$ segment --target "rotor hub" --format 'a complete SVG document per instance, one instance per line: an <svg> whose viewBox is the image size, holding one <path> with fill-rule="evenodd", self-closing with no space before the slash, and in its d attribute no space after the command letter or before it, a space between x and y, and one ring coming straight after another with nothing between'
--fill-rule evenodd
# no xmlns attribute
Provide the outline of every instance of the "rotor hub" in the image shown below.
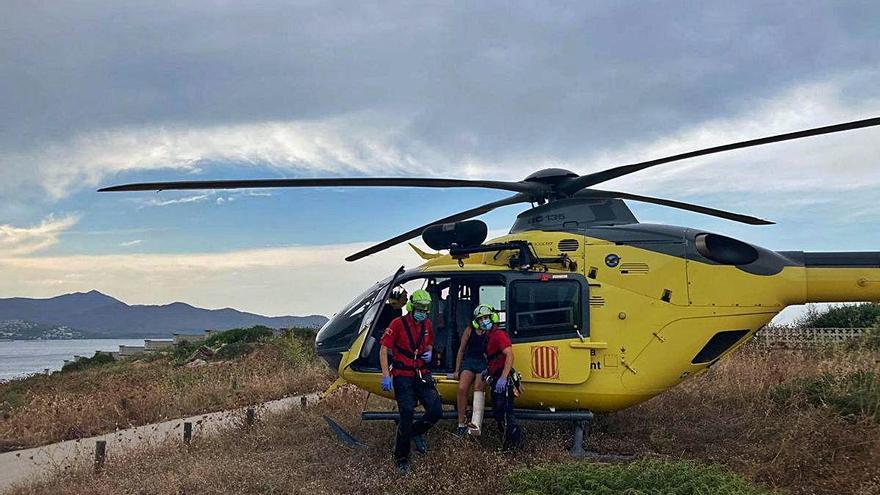
<svg viewBox="0 0 880 495"><path fill-rule="evenodd" d="M533 173L528 176L524 179L524 182L533 182L551 185L556 185L568 179L578 177L578 174L566 169L558 168L546 168Z"/></svg>

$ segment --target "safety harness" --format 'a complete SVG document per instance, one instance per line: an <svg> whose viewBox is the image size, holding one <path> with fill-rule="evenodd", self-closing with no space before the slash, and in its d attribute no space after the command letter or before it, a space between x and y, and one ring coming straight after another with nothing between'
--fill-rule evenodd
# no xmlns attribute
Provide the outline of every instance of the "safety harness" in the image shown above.
<svg viewBox="0 0 880 495"><path fill-rule="evenodd" d="M411 371L415 374L420 374L421 370L424 366L424 362L419 357L421 347L427 333L426 327L424 321L419 324L420 329L418 341L414 339L406 316L402 316L401 319L410 349L408 349L395 342L395 352L392 359L392 365L394 369L406 371ZM421 367L418 363L421 362Z"/></svg>

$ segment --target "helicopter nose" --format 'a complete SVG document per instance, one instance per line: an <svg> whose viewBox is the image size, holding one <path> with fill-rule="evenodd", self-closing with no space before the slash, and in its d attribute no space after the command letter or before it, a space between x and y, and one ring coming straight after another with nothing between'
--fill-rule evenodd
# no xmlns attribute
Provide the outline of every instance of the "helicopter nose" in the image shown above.
<svg viewBox="0 0 880 495"><path fill-rule="evenodd" d="M315 351L319 358L323 360L332 371L336 374L342 359L344 349L325 338L326 334L322 335L320 331L315 340Z"/></svg>
<svg viewBox="0 0 880 495"><path fill-rule="evenodd" d="M342 359L342 353L333 351L325 352L321 352L320 348L318 348L317 351L318 356L322 359L333 372L336 373L338 369Z"/></svg>

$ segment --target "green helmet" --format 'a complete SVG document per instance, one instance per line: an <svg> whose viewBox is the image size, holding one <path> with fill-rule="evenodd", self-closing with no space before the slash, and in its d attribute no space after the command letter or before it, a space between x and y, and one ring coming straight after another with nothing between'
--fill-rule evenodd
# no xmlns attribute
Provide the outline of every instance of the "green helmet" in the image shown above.
<svg viewBox="0 0 880 495"><path fill-rule="evenodd" d="M495 313L494 308L487 304L480 304L474 311L473 315L474 319L478 319L484 316L490 316Z"/></svg>
<svg viewBox="0 0 880 495"><path fill-rule="evenodd" d="M500 322L500 318L498 314L492 306L487 304L481 304L474 309L473 315L474 317L472 323L475 329L479 327L478 321L484 317L489 316L493 324L496 324Z"/></svg>
<svg viewBox="0 0 880 495"><path fill-rule="evenodd" d="M429 293L422 289L417 290L411 295L407 304L407 311L411 312L415 309L426 310L430 309L432 299Z"/></svg>

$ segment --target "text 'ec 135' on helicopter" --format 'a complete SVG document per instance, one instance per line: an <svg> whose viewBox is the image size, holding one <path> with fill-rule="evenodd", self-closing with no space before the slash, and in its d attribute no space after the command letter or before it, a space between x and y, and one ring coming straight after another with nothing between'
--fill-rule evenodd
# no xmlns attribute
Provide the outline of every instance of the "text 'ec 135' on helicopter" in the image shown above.
<svg viewBox="0 0 880 495"><path fill-rule="evenodd" d="M659 165L713 153L880 125L879 117L718 146L582 175L561 169L543 169L518 182L437 178L330 178L194 181L142 183L107 187L100 191L136 191L283 187L413 187L498 189L513 192L511 196L425 224L347 257L351 262L419 236L434 250L448 250L448 254L418 252L426 263L410 270L400 270L371 287L337 313L319 332L315 343L320 356L339 373L340 379L376 394L390 396L391 392L381 392L378 342L393 310L387 302L393 289L427 289L433 300L430 318L434 322L435 348L431 364L443 402L455 405L457 382L443 376L453 370L460 336L478 305L489 304L500 312L501 325L512 339L516 365L526 383L517 407L547 411L614 411L642 402L703 371L748 340L786 306L817 302L880 301L880 252L821 252L773 251L732 238L692 228L639 223L623 200L653 203L754 225L773 223L754 217L677 201L593 188L600 183ZM500 207L520 203L533 205L518 216L508 235L487 241L486 224L470 219Z"/></svg>

